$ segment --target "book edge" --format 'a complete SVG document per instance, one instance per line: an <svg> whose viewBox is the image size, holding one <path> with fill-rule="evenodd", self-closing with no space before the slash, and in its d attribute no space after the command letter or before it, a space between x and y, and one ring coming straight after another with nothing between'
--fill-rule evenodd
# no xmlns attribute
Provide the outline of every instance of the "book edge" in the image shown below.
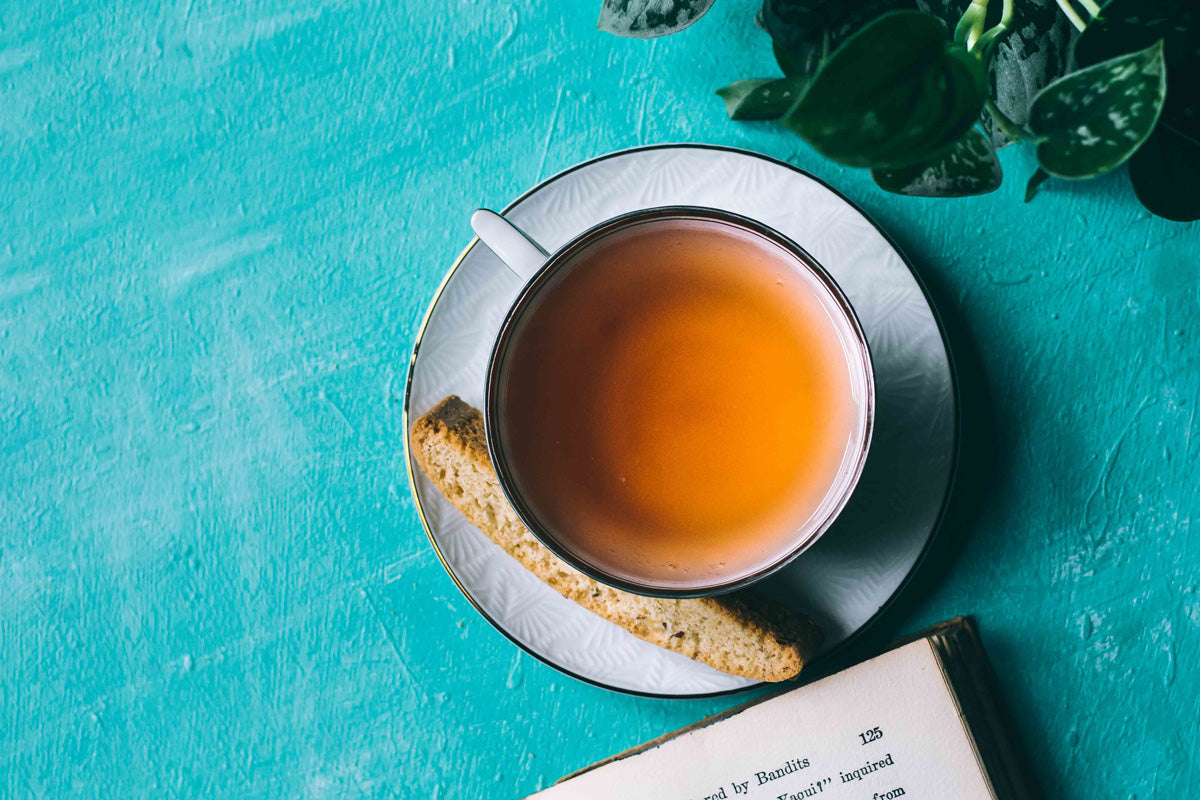
<svg viewBox="0 0 1200 800"><path fill-rule="evenodd" d="M927 639L956 714L963 735L968 743L977 767L992 800L1000 800L1000 795L983 753L983 747L972 723L967 709L975 702L976 686L967 687L972 697L963 698L964 688L960 686L955 674L960 664L953 663L963 658L952 650L956 640L964 636L974 640L974 631L967 625L946 635L936 635ZM971 652L970 657L975 658L975 654Z"/></svg>
<svg viewBox="0 0 1200 800"><path fill-rule="evenodd" d="M944 662L952 691L963 712L963 719L980 761L983 772L991 784L995 796L1001 800L1036 800L1042 797L1033 775L1030 762L1023 750L1007 708L1000 701L999 682L973 621L969 620L966 626L934 642L940 661Z"/></svg>

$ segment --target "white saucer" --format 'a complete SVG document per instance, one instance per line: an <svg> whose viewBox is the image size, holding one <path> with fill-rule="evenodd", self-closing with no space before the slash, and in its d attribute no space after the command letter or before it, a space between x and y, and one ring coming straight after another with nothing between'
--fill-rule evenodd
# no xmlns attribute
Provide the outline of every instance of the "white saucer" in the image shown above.
<svg viewBox="0 0 1200 800"><path fill-rule="evenodd" d="M848 295L866 332L873 355L877 384L877 418L870 455L857 491L833 528L807 553L764 585L768 591L819 620L826 632L825 653L841 645L872 621L910 577L935 533L947 500L957 457L958 413L952 366L938 320L921 285L902 255L862 212L822 182L788 164L745 151L706 146L670 145L625 150L586 162L546 180L511 204L503 213L551 251L598 222L633 209L674 204L715 207L758 219L796 241L823 265ZM439 557L464 594L495 627L534 656L570 675L613 690L658 696L691 697L735 691L755 685L644 642L568 601L540 582L463 519L408 458L416 505ZM410 367L405 406L405 426L450 393L482 408L486 364L497 329L521 285L490 251L473 240L444 278L421 327Z"/></svg>

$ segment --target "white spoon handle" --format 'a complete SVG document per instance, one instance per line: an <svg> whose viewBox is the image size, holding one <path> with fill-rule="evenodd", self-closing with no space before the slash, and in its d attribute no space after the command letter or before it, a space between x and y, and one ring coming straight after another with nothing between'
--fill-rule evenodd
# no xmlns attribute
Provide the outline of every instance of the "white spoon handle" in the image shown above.
<svg viewBox="0 0 1200 800"><path fill-rule="evenodd" d="M526 234L510 222L495 212L485 209L479 209L472 215L470 223L477 236L512 272L527 282L538 272L548 259L548 253Z"/></svg>

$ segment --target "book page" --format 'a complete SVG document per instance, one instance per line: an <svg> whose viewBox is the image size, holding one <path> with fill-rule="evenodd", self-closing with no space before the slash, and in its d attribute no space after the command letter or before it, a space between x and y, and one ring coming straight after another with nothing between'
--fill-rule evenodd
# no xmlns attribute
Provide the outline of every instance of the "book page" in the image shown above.
<svg viewBox="0 0 1200 800"><path fill-rule="evenodd" d="M833 800L994 800L930 641L921 639L824 679L743 710L730 717L690 730L651 748L592 769L532 796L530 800L803 800L814 798Z"/></svg>

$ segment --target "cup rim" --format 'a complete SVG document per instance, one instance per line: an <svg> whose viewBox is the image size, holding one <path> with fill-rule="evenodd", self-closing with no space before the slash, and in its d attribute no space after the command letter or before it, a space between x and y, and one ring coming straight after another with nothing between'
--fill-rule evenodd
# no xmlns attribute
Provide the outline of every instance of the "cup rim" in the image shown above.
<svg viewBox="0 0 1200 800"><path fill-rule="evenodd" d="M870 450L875 424L876 389L874 365L870 347L857 313L836 280L799 244L762 222L723 209L686 205L667 205L634 210L609 218L587 229L550 254L536 274L525 283L505 314L488 360L484 401L485 441L501 490L521 521L538 541L569 565L601 583L639 595L667 598L688 598L716 596L747 587L785 568L819 541L839 517L859 483ZM695 219L721 222L753 232L782 247L806 267L827 289L851 330L861 358L865 381L862 441L844 487L820 522L789 548L781 548L772 560L750 573L725 581L715 581L692 587L666 587L648 582L637 582L610 573L576 554L559 538L545 528L516 488L516 482L498 437L501 360L511 344L515 324L543 286L571 256L596 239L630 225L661 219Z"/></svg>

